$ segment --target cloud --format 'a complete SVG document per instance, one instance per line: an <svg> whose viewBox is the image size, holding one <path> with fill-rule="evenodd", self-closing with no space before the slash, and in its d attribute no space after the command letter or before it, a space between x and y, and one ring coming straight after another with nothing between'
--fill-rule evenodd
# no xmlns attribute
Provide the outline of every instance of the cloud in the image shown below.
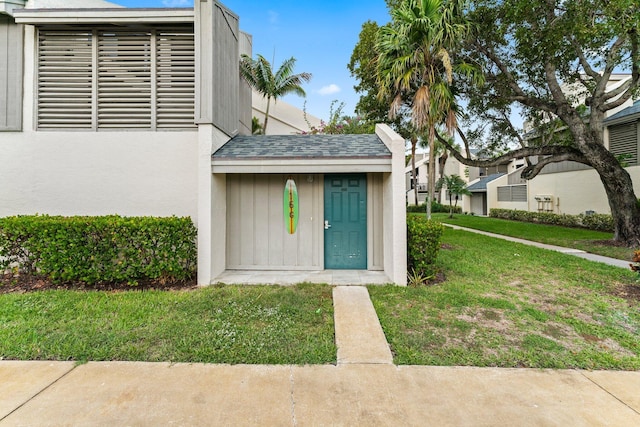
<svg viewBox="0 0 640 427"><path fill-rule="evenodd" d="M279 13L275 12L276 11L269 10L268 13L268 17L269 23L273 25L278 24L279 18Z"/></svg>
<svg viewBox="0 0 640 427"><path fill-rule="evenodd" d="M163 0L162 3L164 7L188 7L192 6L192 1L190 0Z"/></svg>
<svg viewBox="0 0 640 427"><path fill-rule="evenodd" d="M322 87L318 92L320 95L329 95L337 93L341 91L340 87L338 85L334 84L330 84L330 85Z"/></svg>

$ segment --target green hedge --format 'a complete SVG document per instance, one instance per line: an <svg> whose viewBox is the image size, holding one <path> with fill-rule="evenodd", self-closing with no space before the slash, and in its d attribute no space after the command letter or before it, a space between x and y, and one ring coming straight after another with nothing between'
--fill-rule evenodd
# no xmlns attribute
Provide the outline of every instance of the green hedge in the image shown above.
<svg viewBox="0 0 640 427"><path fill-rule="evenodd" d="M450 207L447 205L441 204L434 200L432 203L432 213L449 213ZM409 213L426 213L426 202L418 205L408 205L405 210ZM453 213L462 213L462 210L460 206L454 206L453 209Z"/></svg>
<svg viewBox="0 0 640 427"><path fill-rule="evenodd" d="M435 272L435 264L441 245L441 238L445 227L441 223L429 220L422 216L407 216L407 244L408 266L409 270L425 277L432 276Z"/></svg>
<svg viewBox="0 0 640 427"><path fill-rule="evenodd" d="M166 282L195 278L197 257L196 242L196 229L190 218L122 217L118 216L82 217L37 216L0 217L0 272L10 268L19 273L36 275L48 278L56 283L79 282L87 284L125 282L135 286L140 280L154 280Z"/></svg>
<svg viewBox="0 0 640 427"><path fill-rule="evenodd" d="M612 216L608 214L592 214L588 215L582 214L577 215L559 214L544 212L532 212L519 210L497 209L491 209L489 216L491 217L510 220L563 226L568 227L582 228L599 231L609 232L613 232L614 228Z"/></svg>

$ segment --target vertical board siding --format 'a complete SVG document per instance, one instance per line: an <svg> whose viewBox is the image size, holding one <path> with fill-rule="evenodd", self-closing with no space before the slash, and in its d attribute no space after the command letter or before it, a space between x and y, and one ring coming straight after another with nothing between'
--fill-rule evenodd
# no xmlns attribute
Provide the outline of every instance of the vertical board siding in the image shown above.
<svg viewBox="0 0 640 427"><path fill-rule="evenodd" d="M214 30L213 39L214 59L212 76L213 92L212 118L215 125L228 135L232 136L239 132L239 98L240 94L239 59L239 25L238 18L219 3L215 2L213 21Z"/></svg>
<svg viewBox="0 0 640 427"><path fill-rule="evenodd" d="M245 80L241 78L240 80L239 107L239 114L240 126L239 133L242 135L252 135L252 92L251 88ZM252 36L241 31L240 42L240 54L245 54L251 57L252 55Z"/></svg>
<svg viewBox="0 0 640 427"><path fill-rule="evenodd" d="M299 220L296 232L292 235L288 234L285 227L283 203L285 183L289 175L283 174L228 174L227 179L227 243L227 268L232 269L320 269L321 265L319 232L322 225L321 180L319 175L292 175L297 187L299 198Z"/></svg>
<svg viewBox="0 0 640 427"><path fill-rule="evenodd" d="M22 114L23 60L23 25L19 25L15 24L12 18L0 16L0 131L20 131L22 128Z"/></svg>
<svg viewBox="0 0 640 427"><path fill-rule="evenodd" d="M368 236L368 240L370 247L368 250L369 269L382 270L384 266L383 259L384 250L383 243L384 240L383 235L383 179L382 174L377 173L375 174L368 174L367 180L369 189L368 200L368 224L369 229Z"/></svg>

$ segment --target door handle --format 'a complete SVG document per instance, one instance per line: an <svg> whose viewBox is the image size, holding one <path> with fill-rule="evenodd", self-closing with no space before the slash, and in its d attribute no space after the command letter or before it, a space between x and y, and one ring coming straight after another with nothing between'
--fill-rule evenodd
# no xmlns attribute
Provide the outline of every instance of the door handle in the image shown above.
<svg viewBox="0 0 640 427"><path fill-rule="evenodd" d="M332 227L330 226L332 225L330 225L328 220L324 220L324 229L326 230Z"/></svg>

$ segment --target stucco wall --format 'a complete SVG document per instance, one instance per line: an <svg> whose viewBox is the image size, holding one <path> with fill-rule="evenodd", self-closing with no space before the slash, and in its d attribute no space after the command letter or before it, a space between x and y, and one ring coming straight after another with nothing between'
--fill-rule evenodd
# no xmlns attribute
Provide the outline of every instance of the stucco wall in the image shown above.
<svg viewBox="0 0 640 427"><path fill-rule="evenodd" d="M172 215L197 217L197 132L18 132L3 133L0 142L0 217L19 214L84 215L120 214L129 216L140 215L168 216Z"/></svg>
<svg viewBox="0 0 640 427"><path fill-rule="evenodd" d="M498 187L508 185L508 175L504 175L486 184L487 186L487 214L489 214L491 209L496 208L501 209L524 210L529 210L529 202L498 202ZM529 192L529 198L531 193Z"/></svg>
<svg viewBox="0 0 640 427"><path fill-rule="evenodd" d="M544 175L540 175L529 182L529 193L531 210L536 210L535 200L531 200L535 195L546 194L554 196L554 213L579 214L591 209L597 213L610 213L607 197L602 183L597 173L593 170L586 170ZM640 195L640 166L626 168L633 181L636 195Z"/></svg>
<svg viewBox="0 0 640 427"><path fill-rule="evenodd" d="M588 211L594 211L598 213L610 213L607 197L602 183L597 173L593 170L583 170L549 174L541 174L528 182L528 202L497 202L497 187L507 185L508 179L506 175L488 184L488 209L494 208L528 210L533 211L538 211L538 204L535 198L538 195L548 195L553 196L553 212L576 215ZM636 195L640 195L640 166L626 168L633 181Z"/></svg>

